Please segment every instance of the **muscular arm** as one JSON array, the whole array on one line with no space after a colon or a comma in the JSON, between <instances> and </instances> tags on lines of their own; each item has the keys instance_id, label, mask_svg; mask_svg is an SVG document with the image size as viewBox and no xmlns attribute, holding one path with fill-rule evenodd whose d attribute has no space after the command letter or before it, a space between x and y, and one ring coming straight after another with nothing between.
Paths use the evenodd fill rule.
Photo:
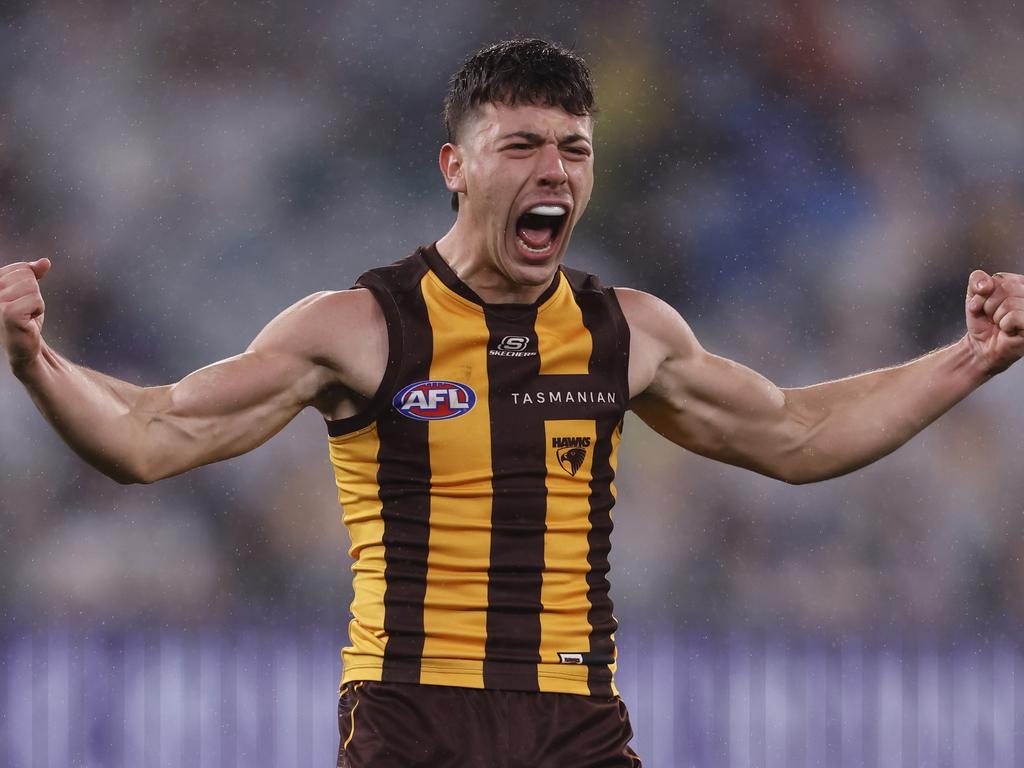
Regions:
<instances>
[{"instance_id":1,"label":"muscular arm","mask_svg":"<svg viewBox=\"0 0 1024 768\"><path fill-rule=\"evenodd\" d=\"M294 323L303 312L300 304L271 322L244 353L200 369L173 385L150 387L136 386L71 363L44 344L35 363L16 371L40 411L64 440L90 464L120 482L150 482L249 451L276 434L330 382L329 370L313 363L302 351L286 348Z\"/></svg>"},{"instance_id":2,"label":"muscular arm","mask_svg":"<svg viewBox=\"0 0 1024 768\"><path fill-rule=\"evenodd\" d=\"M260 333L244 353L200 369L173 385L142 388L73 364L50 349L40 337L35 355L17 337L10 314L5 315L5 344L14 372L27 388L35 404L64 440L90 464L120 482L150 482L249 451L279 432L300 410L313 404L328 412L353 378L328 345L334 323L365 323L366 314L378 310L365 290L340 294L319 294L306 298L279 315ZM4 298L4 276L0 273L0 304Z\"/></svg>"},{"instance_id":3,"label":"muscular arm","mask_svg":"<svg viewBox=\"0 0 1024 768\"><path fill-rule=\"evenodd\" d=\"M707 352L698 343L689 327L672 308L648 295L630 291L620 291L620 299L632 332L630 373L633 410L652 427L671 440L698 453L793 483L822 480L858 469L890 453L953 406L994 373L1008 366L1024 352L1024 340L1014 333L1024 322L1018 314L999 325L1006 313L1004 290L990 279L985 295L974 298L975 288L968 297L968 334L959 342L903 365L803 388L782 389L750 369ZM993 322L1002 305L1005 311Z\"/></svg>"}]
</instances>

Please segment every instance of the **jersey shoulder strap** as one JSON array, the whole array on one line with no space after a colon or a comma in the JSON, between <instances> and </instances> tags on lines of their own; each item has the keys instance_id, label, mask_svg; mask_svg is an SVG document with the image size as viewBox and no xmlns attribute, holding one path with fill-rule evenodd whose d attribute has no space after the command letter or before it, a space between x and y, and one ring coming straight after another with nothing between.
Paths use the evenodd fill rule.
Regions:
<instances>
[{"instance_id":1,"label":"jersey shoulder strap","mask_svg":"<svg viewBox=\"0 0 1024 768\"><path fill-rule=\"evenodd\" d=\"M600 343L595 345L594 353L599 365L609 366L613 369L618 388L623 394L623 403L628 402L628 374L630 339L629 327L616 295L614 288L604 286L596 275L563 266L562 272L570 286L583 313L584 323Z\"/></svg>"},{"instance_id":2,"label":"jersey shoulder strap","mask_svg":"<svg viewBox=\"0 0 1024 768\"><path fill-rule=\"evenodd\" d=\"M385 318L388 340L388 360L382 380L377 390L365 408L355 415L347 418L327 421L328 434L332 437L338 437L369 427L389 405L401 370L404 353L407 346L405 325L409 314L403 311L417 294L417 287L429 268L420 249L393 264L368 270L359 277L353 287L366 289L371 292L381 309Z\"/></svg>"}]
</instances>

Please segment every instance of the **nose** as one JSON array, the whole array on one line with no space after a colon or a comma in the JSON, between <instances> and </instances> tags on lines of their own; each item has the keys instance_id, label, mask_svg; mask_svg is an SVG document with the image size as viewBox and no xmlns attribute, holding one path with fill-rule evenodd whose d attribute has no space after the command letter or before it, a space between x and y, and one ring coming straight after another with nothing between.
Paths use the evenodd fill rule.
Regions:
<instances>
[{"instance_id":1,"label":"nose","mask_svg":"<svg viewBox=\"0 0 1024 768\"><path fill-rule=\"evenodd\" d=\"M539 181L542 186L559 186L567 182L568 178L560 151L557 146L550 144L544 144L539 154Z\"/></svg>"}]
</instances>

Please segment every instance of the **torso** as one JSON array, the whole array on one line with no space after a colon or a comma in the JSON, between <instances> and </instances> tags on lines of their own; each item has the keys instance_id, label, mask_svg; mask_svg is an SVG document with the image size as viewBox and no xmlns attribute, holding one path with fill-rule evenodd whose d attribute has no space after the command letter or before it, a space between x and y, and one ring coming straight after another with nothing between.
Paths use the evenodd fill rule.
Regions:
<instances>
[{"instance_id":1,"label":"torso","mask_svg":"<svg viewBox=\"0 0 1024 768\"><path fill-rule=\"evenodd\" d=\"M628 331L613 294L581 273L563 272L534 305L486 305L448 269L435 251L429 250L362 278L386 312L379 309L392 362L365 378L381 383L374 394L368 387L335 412L358 411L329 421L332 455L355 560L352 646L345 651L346 679L379 679L483 687L587 693L611 693L614 624L606 577L616 447L627 398Z\"/></svg>"}]
</instances>

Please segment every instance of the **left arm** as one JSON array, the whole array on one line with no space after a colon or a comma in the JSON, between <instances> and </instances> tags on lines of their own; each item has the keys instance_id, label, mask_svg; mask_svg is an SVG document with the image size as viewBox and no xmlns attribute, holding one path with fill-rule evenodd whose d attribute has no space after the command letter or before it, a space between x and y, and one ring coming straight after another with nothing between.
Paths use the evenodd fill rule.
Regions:
<instances>
[{"instance_id":1,"label":"left arm","mask_svg":"<svg viewBox=\"0 0 1024 768\"><path fill-rule=\"evenodd\" d=\"M781 389L750 369L704 351L682 318L670 307L648 295L630 291L618 292L632 334L630 371L631 407L645 422L672 441L698 453L790 482L803 483L830 478L858 469L892 452L991 377L1024 355L1024 277L975 271L971 276L966 301L967 333L959 342L903 365L803 388Z\"/></svg>"}]
</instances>

